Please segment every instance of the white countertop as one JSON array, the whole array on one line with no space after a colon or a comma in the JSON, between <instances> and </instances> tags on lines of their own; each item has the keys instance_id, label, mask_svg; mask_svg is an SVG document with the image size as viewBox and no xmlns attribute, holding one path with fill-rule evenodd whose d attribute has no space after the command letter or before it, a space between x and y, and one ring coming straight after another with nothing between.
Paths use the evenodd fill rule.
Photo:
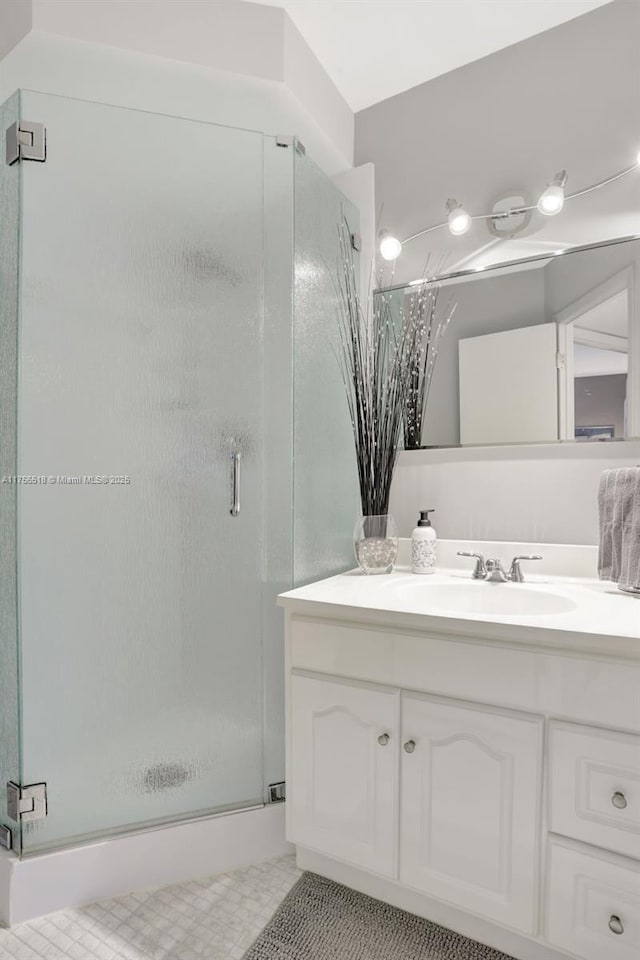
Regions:
<instances>
[{"instance_id":1,"label":"white countertop","mask_svg":"<svg viewBox=\"0 0 640 960\"><path fill-rule=\"evenodd\" d=\"M459 567L439 568L431 575L413 575L407 567L399 567L388 575L367 576L356 570L301 587L281 595L278 602L290 611L303 615L324 616L425 632L564 648L576 648L596 653L640 659L640 597L620 592L615 584L593 578L561 576L525 571L526 583L486 583L472 580L468 559L463 570ZM459 585L474 584L472 589L483 591L509 591L509 613L475 612L440 608L429 610L429 587ZM519 591L525 591L527 604L535 603L533 596L537 591L569 601L559 613L520 613L512 599ZM549 546L538 545L539 552L553 553ZM474 544L466 543L461 548L472 548Z\"/></svg>"}]
</instances>

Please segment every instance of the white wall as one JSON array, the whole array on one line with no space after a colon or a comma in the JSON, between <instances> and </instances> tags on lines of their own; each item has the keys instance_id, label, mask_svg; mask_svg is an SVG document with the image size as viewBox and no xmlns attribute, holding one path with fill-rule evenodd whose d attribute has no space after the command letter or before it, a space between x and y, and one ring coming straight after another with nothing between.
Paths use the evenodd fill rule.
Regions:
<instances>
[{"instance_id":1,"label":"white wall","mask_svg":"<svg viewBox=\"0 0 640 960\"><path fill-rule=\"evenodd\" d=\"M23 18L33 8L33 30L0 62L0 100L6 100L18 87L253 129L270 134L297 134L311 156L329 175L353 166L353 114L293 24L281 9L232 0L203 3L192 0L157 0L154 4L124 0L94 0L84 3L68 0L20 0ZM5 35L15 20L15 12L7 0L0 0L0 35Z\"/></svg>"},{"instance_id":2,"label":"white wall","mask_svg":"<svg viewBox=\"0 0 640 960\"><path fill-rule=\"evenodd\" d=\"M31 0L34 29L84 41L100 43L166 58L274 80L282 80L283 28L284 12L279 8L229 0L217 0L213 3L196 0L153 0L149 2L134 0Z\"/></svg>"},{"instance_id":3,"label":"white wall","mask_svg":"<svg viewBox=\"0 0 640 960\"><path fill-rule=\"evenodd\" d=\"M576 190L633 163L638 149L638 92L640 85L640 3L615 2L409 90L356 115L356 163L374 162L376 171L376 205L383 207L382 225L403 237L442 220L446 198L457 197L471 213L485 213L502 190L527 189L535 196L557 170L568 167L569 189ZM420 508L435 507L434 526L443 538L502 539L592 544L597 542L597 489L600 472L607 467L640 463L640 440L623 443L429 450L401 453L389 505L403 535L409 536ZM566 206L560 217L533 219L531 235L489 248L485 256L499 261L559 246L640 232L640 184L635 173L616 184ZM427 255L448 255L452 264L492 241L485 225L476 222L467 236L453 239L445 228L407 246L395 268L396 283L422 276Z\"/></svg>"},{"instance_id":4,"label":"white wall","mask_svg":"<svg viewBox=\"0 0 640 960\"><path fill-rule=\"evenodd\" d=\"M214 3L203 3L197 0L154 0L150 3L141 3L137 0L92 0L80 3L76 0L31 0L33 9L33 28L40 31L140 52L262 78L266 80L282 80L283 11L277 7L262 7L255 4L218 0Z\"/></svg>"},{"instance_id":5,"label":"white wall","mask_svg":"<svg viewBox=\"0 0 640 960\"><path fill-rule=\"evenodd\" d=\"M638 100L640 85L640 3L619 0L446 74L357 113L355 163L374 162L376 169L376 203L383 208L381 225L403 238L444 219L446 198L455 197L474 215L488 212L501 192L527 190L533 202L558 170L568 168L568 192L578 190L633 164L639 147ZM534 212L529 236L498 244L484 255L497 261L526 254L527 249L540 252L570 243L582 243L640 232L640 171L615 184L567 204L559 217L545 217ZM452 264L492 241L485 223L480 221L465 236L453 238L445 228L407 245L395 268L396 283L422 276L427 254L448 254ZM425 56L429 56L429 40L425 38Z\"/></svg>"},{"instance_id":6,"label":"white wall","mask_svg":"<svg viewBox=\"0 0 640 960\"><path fill-rule=\"evenodd\" d=\"M439 537L450 539L505 540L555 543L596 544L598 540L597 490L601 472L610 467L640 465L640 440L609 444L605 443L414 451L401 453L393 482L390 511L396 519L401 536L409 536L420 509L436 508L432 520Z\"/></svg>"},{"instance_id":7,"label":"white wall","mask_svg":"<svg viewBox=\"0 0 640 960\"><path fill-rule=\"evenodd\" d=\"M24 0L0 0L0 59L22 40L32 28L32 10L31 3Z\"/></svg>"},{"instance_id":8,"label":"white wall","mask_svg":"<svg viewBox=\"0 0 640 960\"><path fill-rule=\"evenodd\" d=\"M285 12L283 24L283 69L282 78L285 85L304 107L307 113L335 144L346 162L343 166L353 167L355 123L354 114L325 71L290 18Z\"/></svg>"}]
</instances>

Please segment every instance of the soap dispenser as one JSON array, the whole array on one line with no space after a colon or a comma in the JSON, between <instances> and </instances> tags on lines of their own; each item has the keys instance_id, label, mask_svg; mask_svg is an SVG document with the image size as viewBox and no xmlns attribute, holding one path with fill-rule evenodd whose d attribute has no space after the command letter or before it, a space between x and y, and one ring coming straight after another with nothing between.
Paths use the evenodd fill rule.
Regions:
<instances>
[{"instance_id":1,"label":"soap dispenser","mask_svg":"<svg viewBox=\"0 0 640 960\"><path fill-rule=\"evenodd\" d=\"M421 510L417 525L412 533L411 542L411 569L414 574L429 574L434 572L436 557L436 532L429 519L429 515L435 509Z\"/></svg>"}]
</instances>

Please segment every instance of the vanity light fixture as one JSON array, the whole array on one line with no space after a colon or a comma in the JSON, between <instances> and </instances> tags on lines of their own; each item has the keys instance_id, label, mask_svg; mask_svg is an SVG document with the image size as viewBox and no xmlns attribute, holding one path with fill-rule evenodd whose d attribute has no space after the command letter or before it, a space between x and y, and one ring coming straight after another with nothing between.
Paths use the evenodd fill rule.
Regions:
<instances>
[{"instance_id":1,"label":"vanity light fixture","mask_svg":"<svg viewBox=\"0 0 640 960\"><path fill-rule=\"evenodd\" d=\"M560 213L566 202L587 194L620 179L640 167L640 151L638 151L635 163L613 175L566 196L564 190L568 177L566 170L560 171L547 186L536 204L480 215L470 215L457 200L449 199L446 204L447 216L446 220L418 232L401 240L386 231L380 231L380 253L384 260L395 261L400 255L404 245L446 225L454 236L464 235L469 229L474 220L490 220L495 221L510 218L536 210L548 217Z\"/></svg>"},{"instance_id":2,"label":"vanity light fixture","mask_svg":"<svg viewBox=\"0 0 640 960\"><path fill-rule=\"evenodd\" d=\"M539 212L547 216L552 216L558 214L563 208L565 199L564 190L568 177L566 170L561 170L554 178L541 195L536 205Z\"/></svg>"}]
</instances>

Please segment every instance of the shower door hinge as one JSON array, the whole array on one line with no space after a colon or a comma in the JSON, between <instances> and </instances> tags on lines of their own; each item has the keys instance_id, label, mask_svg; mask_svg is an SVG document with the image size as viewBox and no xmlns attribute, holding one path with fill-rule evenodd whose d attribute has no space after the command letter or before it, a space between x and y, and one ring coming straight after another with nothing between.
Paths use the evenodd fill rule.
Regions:
<instances>
[{"instance_id":1,"label":"shower door hinge","mask_svg":"<svg viewBox=\"0 0 640 960\"><path fill-rule=\"evenodd\" d=\"M7 784L7 814L10 819L16 822L26 823L41 820L47 816L47 792L46 783L41 783L22 786L9 780Z\"/></svg>"},{"instance_id":2,"label":"shower door hinge","mask_svg":"<svg viewBox=\"0 0 640 960\"><path fill-rule=\"evenodd\" d=\"M284 781L268 785L268 798L267 802L270 804L284 802L286 798L286 784Z\"/></svg>"},{"instance_id":3,"label":"shower door hinge","mask_svg":"<svg viewBox=\"0 0 640 960\"><path fill-rule=\"evenodd\" d=\"M0 846L8 850L12 849L13 842L12 833L11 829L5 826L0 824Z\"/></svg>"},{"instance_id":4,"label":"shower door hinge","mask_svg":"<svg viewBox=\"0 0 640 960\"><path fill-rule=\"evenodd\" d=\"M43 124L25 121L20 121L12 124L6 131L6 161L9 166L20 160L33 160L41 162L46 161L46 129Z\"/></svg>"},{"instance_id":5,"label":"shower door hinge","mask_svg":"<svg viewBox=\"0 0 640 960\"><path fill-rule=\"evenodd\" d=\"M566 369L566 355L561 352L556 352L556 365L559 370Z\"/></svg>"},{"instance_id":6,"label":"shower door hinge","mask_svg":"<svg viewBox=\"0 0 640 960\"><path fill-rule=\"evenodd\" d=\"M304 145L297 137L289 135L276 135L275 140L276 146L285 148L294 146L297 153L303 157L306 153L306 149Z\"/></svg>"}]
</instances>

